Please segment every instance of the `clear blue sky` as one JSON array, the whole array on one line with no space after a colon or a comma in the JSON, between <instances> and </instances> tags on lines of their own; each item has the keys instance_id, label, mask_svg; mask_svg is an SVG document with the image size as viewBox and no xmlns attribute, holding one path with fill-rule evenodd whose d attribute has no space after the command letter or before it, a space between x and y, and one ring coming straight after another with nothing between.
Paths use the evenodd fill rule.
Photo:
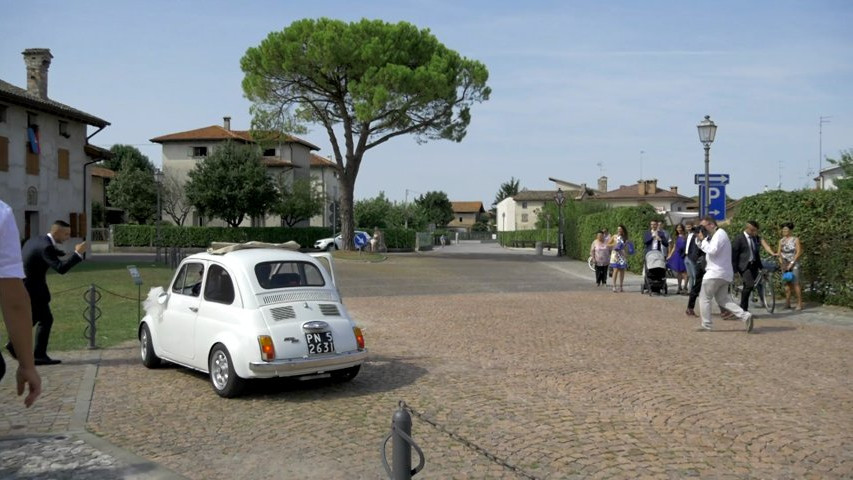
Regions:
<instances>
[{"instance_id":1,"label":"clear blue sky","mask_svg":"<svg viewBox=\"0 0 853 480\"><path fill-rule=\"evenodd\" d=\"M113 124L91 140L104 148L116 143L137 145L156 165L161 161L160 147L147 141L156 136L217 124L228 114L235 129L249 128L249 102L242 96L239 60L246 50L298 18L328 17L350 21L364 17L409 22L432 31L446 46L488 66L493 99L475 107L469 133L462 143L432 142L418 146L411 138L397 138L367 153L356 183L356 199L374 197L382 190L392 201L434 190L445 191L451 200L482 201L489 207L501 183L515 177L528 189L552 188L548 176L593 185L602 172L612 188L636 182L640 178L657 178L660 187L678 186L681 193L694 195L693 174L703 172L703 152L695 126L708 113L719 127L711 152L711 172L732 174L728 194L738 197L763 191L765 185L790 190L810 185L808 173L816 173L820 157L819 117L832 116L823 127L823 153L833 158L853 144L853 3L848 0L673 2L651 1L488 1L404 0L363 2L341 1L51 1L0 1L0 78L25 88L25 67L20 53L27 48L50 48L54 56L49 75L49 97L107 120ZM321 147L320 155L331 154L329 140L319 128L302 137Z\"/></svg>"}]
</instances>

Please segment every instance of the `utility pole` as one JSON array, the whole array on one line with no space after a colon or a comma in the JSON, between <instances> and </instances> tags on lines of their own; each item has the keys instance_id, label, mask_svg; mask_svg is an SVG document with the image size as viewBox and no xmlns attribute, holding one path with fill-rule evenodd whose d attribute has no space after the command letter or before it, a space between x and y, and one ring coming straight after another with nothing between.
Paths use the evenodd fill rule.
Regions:
<instances>
[{"instance_id":1,"label":"utility pole","mask_svg":"<svg viewBox=\"0 0 853 480\"><path fill-rule=\"evenodd\" d=\"M819 116L819 161L818 176L821 175L823 154L822 151L822 125L830 123L831 116ZM820 184L820 189L823 189L823 180L821 177Z\"/></svg>"}]
</instances>

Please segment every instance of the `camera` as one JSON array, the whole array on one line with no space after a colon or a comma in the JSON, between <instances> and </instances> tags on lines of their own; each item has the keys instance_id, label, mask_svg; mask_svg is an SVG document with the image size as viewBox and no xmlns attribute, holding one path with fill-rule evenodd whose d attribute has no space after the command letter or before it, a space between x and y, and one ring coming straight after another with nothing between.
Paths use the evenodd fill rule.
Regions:
<instances>
[{"instance_id":1,"label":"camera","mask_svg":"<svg viewBox=\"0 0 853 480\"><path fill-rule=\"evenodd\" d=\"M690 231L695 234L700 232L699 231L701 230L701 226L697 226L699 225L691 227Z\"/></svg>"}]
</instances>

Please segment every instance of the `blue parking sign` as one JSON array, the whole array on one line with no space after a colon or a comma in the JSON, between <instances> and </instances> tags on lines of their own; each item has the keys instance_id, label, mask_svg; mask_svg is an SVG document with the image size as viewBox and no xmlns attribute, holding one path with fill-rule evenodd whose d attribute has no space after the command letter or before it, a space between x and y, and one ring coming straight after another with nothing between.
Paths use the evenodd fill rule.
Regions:
<instances>
[{"instance_id":1,"label":"blue parking sign","mask_svg":"<svg viewBox=\"0 0 853 480\"><path fill-rule=\"evenodd\" d=\"M716 220L721 221L726 219L726 202L725 185L709 185L710 199L710 205L708 211L702 213L712 215ZM706 203L705 189L705 185L699 185L699 194L701 210L704 211Z\"/></svg>"}]
</instances>

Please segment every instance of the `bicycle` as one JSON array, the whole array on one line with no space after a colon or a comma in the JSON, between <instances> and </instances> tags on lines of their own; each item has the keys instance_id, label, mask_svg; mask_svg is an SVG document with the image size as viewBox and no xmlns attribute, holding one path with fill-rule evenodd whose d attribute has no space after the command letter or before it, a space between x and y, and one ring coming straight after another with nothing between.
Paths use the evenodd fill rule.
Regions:
<instances>
[{"instance_id":1,"label":"bicycle","mask_svg":"<svg viewBox=\"0 0 853 480\"><path fill-rule=\"evenodd\" d=\"M775 291L773 287L772 275L776 268L768 268L768 263L762 262L762 267L759 271L754 283L755 287L752 292L750 300L754 303L760 303L770 314L774 313L776 301L775 295ZM740 304L743 288L743 280L741 275L735 275L735 280L729 285L729 292L733 302Z\"/></svg>"}]
</instances>

